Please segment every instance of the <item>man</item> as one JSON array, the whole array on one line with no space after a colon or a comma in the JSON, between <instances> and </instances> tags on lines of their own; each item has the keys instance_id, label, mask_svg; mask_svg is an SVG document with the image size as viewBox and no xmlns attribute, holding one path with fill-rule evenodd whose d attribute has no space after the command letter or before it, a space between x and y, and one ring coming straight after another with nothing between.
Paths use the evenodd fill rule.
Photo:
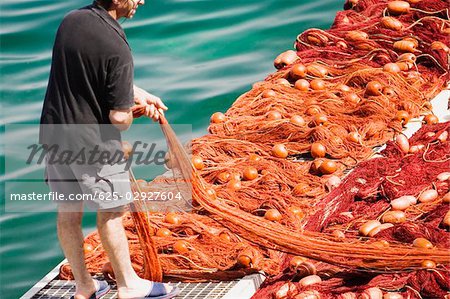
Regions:
<instances>
[{"instance_id":1,"label":"man","mask_svg":"<svg viewBox=\"0 0 450 299\"><path fill-rule=\"evenodd\" d=\"M133 63L130 49L124 32L117 20L121 18L132 18L139 5L144 5L144 0L99 0L91 5L69 13L62 22L57 33L53 50L52 66L41 118L40 143L49 146L57 144L65 149L73 150L86 146L91 148L99 145L102 150L111 150L120 143L120 132L129 128L133 119L131 108L135 103L146 106L146 115L156 121L167 108L159 98L148 93L133 84ZM97 209L97 228L104 248L112 265L117 283L119 298L174 298L179 291L165 284L147 281L138 277L132 267L126 235L122 224L123 206L130 202L125 200L125 192L131 192L128 174L116 161L105 163L92 163L82 162L61 164L51 163L47 160L46 171L47 179L51 189L68 197L72 194L94 194L96 190L105 193L119 192L119 200L106 202L96 199L89 203ZM83 201L65 201L58 204L57 232L61 247L72 269L76 284L74 299L99 298L106 294L110 288L106 282L94 280L87 271L84 261L82 226ZM72 130L68 129L72 124L84 124Z\"/></svg>"}]
</instances>

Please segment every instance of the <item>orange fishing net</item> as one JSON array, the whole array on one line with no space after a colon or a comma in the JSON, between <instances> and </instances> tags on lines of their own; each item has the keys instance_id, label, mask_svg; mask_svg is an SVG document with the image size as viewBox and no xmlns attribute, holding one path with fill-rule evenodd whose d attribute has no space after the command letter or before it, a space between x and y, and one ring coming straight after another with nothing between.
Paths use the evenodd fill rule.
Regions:
<instances>
[{"instance_id":1,"label":"orange fishing net","mask_svg":"<svg viewBox=\"0 0 450 299\"><path fill-rule=\"evenodd\" d=\"M445 174L450 171L449 124L436 125L429 102L449 81L449 37L450 27L448 2L444 0L394 1L353 0L347 2L344 11L339 12L330 30L309 29L298 36L294 45L297 51L289 50L279 55L274 62L277 71L239 97L225 114L218 112L211 117L210 134L192 141L193 164L187 163L186 153L167 124L161 124L169 144L171 167L192 180L193 213L128 213L124 219L134 267L143 277L191 280L227 280L260 270L271 276L254 298L331 298L339 296L354 298L359 294L368 298L382 289L412 297L426 296L442 297L448 292L449 264L448 202L449 182ZM92 245L86 253L87 268L93 273L103 272L110 277L112 272L97 234L93 233L86 238L86 244ZM428 124L409 141L400 134L404 125L411 119L425 114ZM150 190L156 183L132 180L134 189L141 191ZM388 143L380 158L372 159L374 148ZM429 189L437 192L431 201L420 200L420 196ZM71 278L70 266L64 265L59 273L62 278ZM417 199L406 203L396 199L406 195ZM354 170L341 182L350 168Z\"/></svg>"}]
</instances>

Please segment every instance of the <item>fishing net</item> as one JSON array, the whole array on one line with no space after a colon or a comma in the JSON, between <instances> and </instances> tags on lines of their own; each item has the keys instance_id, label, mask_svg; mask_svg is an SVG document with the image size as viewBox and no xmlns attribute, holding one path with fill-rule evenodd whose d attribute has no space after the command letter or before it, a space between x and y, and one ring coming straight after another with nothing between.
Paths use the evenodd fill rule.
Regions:
<instances>
[{"instance_id":1,"label":"fishing net","mask_svg":"<svg viewBox=\"0 0 450 299\"><path fill-rule=\"evenodd\" d=\"M238 98L226 113L213 113L208 135L192 140L192 163L164 118L161 125L169 145L168 163L173 174L191 182L193 212L187 213L174 211L166 213L140 212L133 206L123 219L129 242L133 266L142 277L158 280L163 279L196 281L233 279L261 270L269 277L253 298L357 298L380 298L375 295L443 298L449 291L450 268L449 199L450 145L448 141L450 123L435 124L429 101L449 82L449 35L450 27L448 2L444 0L390 1L353 0L347 2L329 30L309 29L297 36L294 49L282 53L273 61L277 70ZM86 237L86 263L91 273L103 272L108 277L113 277L112 269L96 232ZM131 176L132 188L139 191L151 190L170 178L162 175L149 183ZM426 114L424 126L408 140L401 133L408 121ZM69 264L60 268L61 278L72 278ZM386 148L374 157L374 149L385 144ZM143 113L135 109L135 117Z\"/></svg>"}]
</instances>

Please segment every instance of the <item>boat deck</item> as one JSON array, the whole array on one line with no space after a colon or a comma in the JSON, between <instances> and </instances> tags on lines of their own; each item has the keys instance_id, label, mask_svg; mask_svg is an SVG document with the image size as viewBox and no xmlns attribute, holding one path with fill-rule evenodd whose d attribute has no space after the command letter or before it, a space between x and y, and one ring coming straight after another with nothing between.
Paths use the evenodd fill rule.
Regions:
<instances>
[{"instance_id":1,"label":"boat deck","mask_svg":"<svg viewBox=\"0 0 450 299\"><path fill-rule=\"evenodd\" d=\"M206 283L175 283L171 285L177 286L181 290L181 294L177 298L182 299L209 298L213 299L226 298L231 298L227 295L238 283L238 281L228 281L230 282ZM30 298L35 299L44 299L65 298L69 298L75 291L75 286L73 281L61 280L53 280L37 293ZM112 299L117 298L117 290L115 285L112 285L112 290L107 295L101 298L108 299Z\"/></svg>"},{"instance_id":2,"label":"boat deck","mask_svg":"<svg viewBox=\"0 0 450 299\"><path fill-rule=\"evenodd\" d=\"M264 276L260 274L253 274L244 277L239 280L215 282L193 283L178 282L169 284L179 288L181 292L176 298L179 299L248 299L255 293L264 280ZM74 281L62 280L58 279L59 267L66 262L65 260L58 265L40 281L21 297L21 299L49 299L70 298L75 291L75 286ZM108 299L118 298L116 285L110 280L111 290L107 295L101 298ZM103 276L96 276L97 279L103 279Z\"/></svg>"}]
</instances>

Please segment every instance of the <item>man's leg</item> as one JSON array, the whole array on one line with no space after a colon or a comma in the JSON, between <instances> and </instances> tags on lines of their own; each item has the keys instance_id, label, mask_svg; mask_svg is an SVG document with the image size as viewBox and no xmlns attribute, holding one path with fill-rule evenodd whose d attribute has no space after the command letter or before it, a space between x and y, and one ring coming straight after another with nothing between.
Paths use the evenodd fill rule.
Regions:
<instances>
[{"instance_id":1,"label":"man's leg","mask_svg":"<svg viewBox=\"0 0 450 299\"><path fill-rule=\"evenodd\" d=\"M67 202L58 205L57 229L59 241L65 256L70 264L76 283L76 290L75 299L87 299L96 291L94 282L86 267L85 262L83 246L84 242L81 226L83 213L82 210L82 202Z\"/></svg>"},{"instance_id":2,"label":"man's leg","mask_svg":"<svg viewBox=\"0 0 450 299\"><path fill-rule=\"evenodd\" d=\"M57 227L57 231L60 245L72 269L76 284L76 288L75 299L85 299L90 297L96 290L94 281L86 269L83 245L84 244L81 226L83 214L83 201L65 201L58 204ZM46 156L46 173L51 191L64 194L66 198L71 194L83 194L69 165L49 164Z\"/></svg>"},{"instance_id":3,"label":"man's leg","mask_svg":"<svg viewBox=\"0 0 450 299\"><path fill-rule=\"evenodd\" d=\"M97 226L103 247L107 253L114 271L118 286L123 286L128 285L139 278L133 269L131 263L128 244L126 234L122 222L123 210L117 211L117 209L111 209L111 211L105 210L99 210L97 214Z\"/></svg>"},{"instance_id":4,"label":"man's leg","mask_svg":"<svg viewBox=\"0 0 450 299\"><path fill-rule=\"evenodd\" d=\"M99 210L97 216L97 226L103 246L108 256L114 271L117 284L119 298L131 298L142 297L148 293L151 286L151 282L140 278L135 272L132 267L127 239L122 222L123 210L119 211L115 210ZM166 286L167 292L170 292L172 288L170 286Z\"/></svg>"}]
</instances>

